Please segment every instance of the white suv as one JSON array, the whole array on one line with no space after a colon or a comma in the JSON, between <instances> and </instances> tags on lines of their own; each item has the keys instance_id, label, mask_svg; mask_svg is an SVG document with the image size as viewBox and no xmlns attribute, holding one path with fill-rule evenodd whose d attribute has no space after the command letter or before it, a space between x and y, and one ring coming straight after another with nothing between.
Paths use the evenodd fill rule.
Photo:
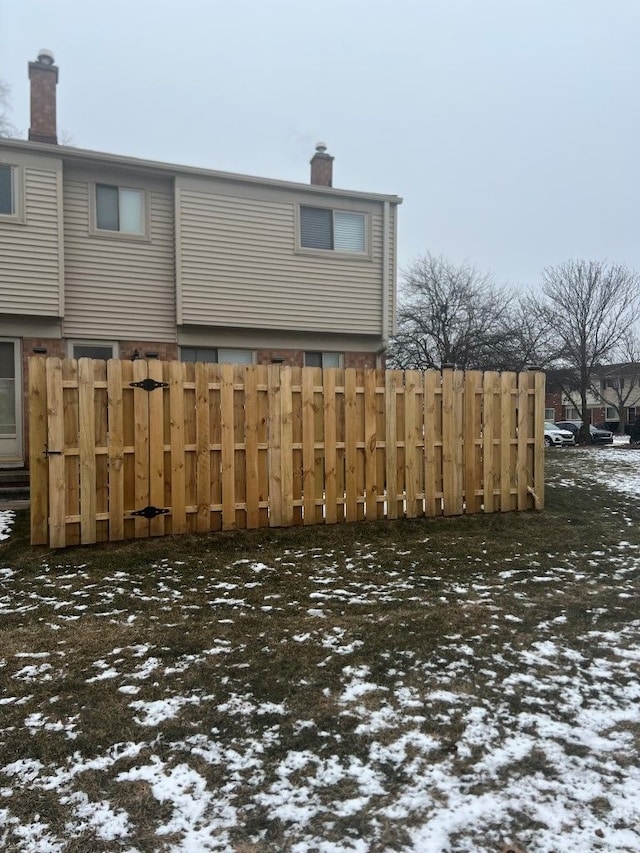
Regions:
<instances>
[{"instance_id":1,"label":"white suv","mask_svg":"<svg viewBox=\"0 0 640 853\"><path fill-rule=\"evenodd\" d=\"M575 435L571 431L563 429L550 422L545 422L544 427L544 442L547 447L560 446L575 445Z\"/></svg>"}]
</instances>

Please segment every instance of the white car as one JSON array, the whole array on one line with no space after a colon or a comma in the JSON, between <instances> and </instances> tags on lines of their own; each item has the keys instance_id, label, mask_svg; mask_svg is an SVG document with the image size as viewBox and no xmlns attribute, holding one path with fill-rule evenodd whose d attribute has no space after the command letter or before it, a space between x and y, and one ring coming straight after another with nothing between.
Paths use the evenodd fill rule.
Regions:
<instances>
[{"instance_id":1,"label":"white car","mask_svg":"<svg viewBox=\"0 0 640 853\"><path fill-rule=\"evenodd\" d=\"M544 427L544 442L547 447L575 445L575 435L571 431L563 429L551 422L545 422Z\"/></svg>"}]
</instances>

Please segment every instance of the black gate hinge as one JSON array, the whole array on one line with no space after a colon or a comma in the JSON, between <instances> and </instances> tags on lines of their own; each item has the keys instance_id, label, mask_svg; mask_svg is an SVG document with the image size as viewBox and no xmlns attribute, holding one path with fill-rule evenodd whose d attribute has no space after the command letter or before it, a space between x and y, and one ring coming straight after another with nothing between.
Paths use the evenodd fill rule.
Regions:
<instances>
[{"instance_id":1,"label":"black gate hinge","mask_svg":"<svg viewBox=\"0 0 640 853\"><path fill-rule=\"evenodd\" d=\"M165 514L169 514L169 509L165 508L160 508L150 505L140 510L135 511L131 511L131 516L136 516L143 517L147 519L152 519L159 515Z\"/></svg>"},{"instance_id":2,"label":"black gate hinge","mask_svg":"<svg viewBox=\"0 0 640 853\"><path fill-rule=\"evenodd\" d=\"M130 387L137 387L149 392L158 388L169 387L169 383L156 380L148 377L138 382L130 382Z\"/></svg>"}]
</instances>

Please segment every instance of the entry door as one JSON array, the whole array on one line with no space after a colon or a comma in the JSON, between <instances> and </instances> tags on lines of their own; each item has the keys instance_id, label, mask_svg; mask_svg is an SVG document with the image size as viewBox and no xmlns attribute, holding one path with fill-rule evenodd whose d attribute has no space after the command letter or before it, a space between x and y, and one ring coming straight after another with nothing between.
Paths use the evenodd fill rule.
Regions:
<instances>
[{"instance_id":1,"label":"entry door","mask_svg":"<svg viewBox=\"0 0 640 853\"><path fill-rule=\"evenodd\" d=\"M20 340L0 339L0 466L22 464L22 416L21 395Z\"/></svg>"}]
</instances>

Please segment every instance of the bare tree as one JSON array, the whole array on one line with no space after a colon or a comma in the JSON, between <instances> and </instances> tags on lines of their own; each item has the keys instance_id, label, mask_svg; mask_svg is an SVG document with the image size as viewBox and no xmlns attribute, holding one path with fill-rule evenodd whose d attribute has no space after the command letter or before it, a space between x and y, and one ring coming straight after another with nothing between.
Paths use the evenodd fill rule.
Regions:
<instances>
[{"instance_id":1,"label":"bare tree","mask_svg":"<svg viewBox=\"0 0 640 853\"><path fill-rule=\"evenodd\" d=\"M489 277L468 264L456 265L440 257L426 253L402 272L401 302L398 314L398 331L389 353L389 363L395 367L424 369L438 368L444 363L452 363L462 369L495 367L504 356L504 342L511 328L513 296L494 285Z\"/></svg>"},{"instance_id":2,"label":"bare tree","mask_svg":"<svg viewBox=\"0 0 640 853\"><path fill-rule=\"evenodd\" d=\"M636 273L619 264L609 264L599 261L571 260L557 266L545 268L543 275L542 296L537 302L538 314L552 334L559 364L564 366L571 386L575 389L583 423L580 440L589 441L588 411L587 398L598 365L605 363L635 323L640 291L640 282Z\"/></svg>"},{"instance_id":3,"label":"bare tree","mask_svg":"<svg viewBox=\"0 0 640 853\"><path fill-rule=\"evenodd\" d=\"M16 129L9 120L10 106L10 88L7 84L0 80L0 137L10 137L16 135Z\"/></svg>"}]
</instances>

